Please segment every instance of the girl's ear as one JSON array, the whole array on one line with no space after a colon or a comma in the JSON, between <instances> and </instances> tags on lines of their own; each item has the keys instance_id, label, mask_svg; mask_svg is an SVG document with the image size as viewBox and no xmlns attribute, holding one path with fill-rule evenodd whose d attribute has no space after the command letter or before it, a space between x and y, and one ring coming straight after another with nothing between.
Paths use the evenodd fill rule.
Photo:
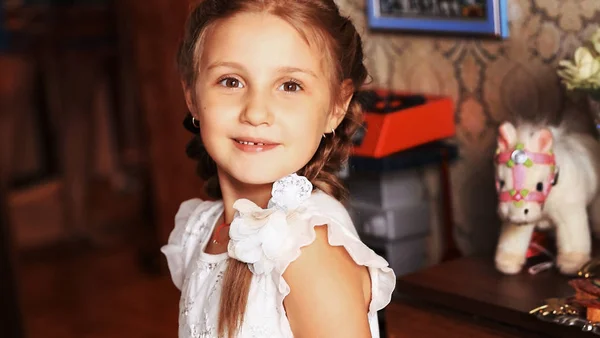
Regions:
<instances>
[{"instance_id":1,"label":"girl's ear","mask_svg":"<svg viewBox=\"0 0 600 338\"><path fill-rule=\"evenodd\" d=\"M192 87L187 84L184 80L181 80L181 83L184 94L187 107L194 117L197 117L196 114L197 113L195 107L194 91Z\"/></svg>"},{"instance_id":2,"label":"girl's ear","mask_svg":"<svg viewBox=\"0 0 600 338\"><path fill-rule=\"evenodd\" d=\"M324 133L331 133L331 129L336 129L343 120L347 112L354 93L354 86L352 80L348 79L342 83L340 99L341 100L337 101L331 114L330 114L328 123L325 127Z\"/></svg>"}]
</instances>

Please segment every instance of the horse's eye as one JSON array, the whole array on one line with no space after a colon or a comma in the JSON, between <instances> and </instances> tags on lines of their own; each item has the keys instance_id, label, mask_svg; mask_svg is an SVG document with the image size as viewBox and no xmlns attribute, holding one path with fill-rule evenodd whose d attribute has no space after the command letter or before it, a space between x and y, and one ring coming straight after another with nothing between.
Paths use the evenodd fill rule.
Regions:
<instances>
[{"instance_id":1,"label":"horse's eye","mask_svg":"<svg viewBox=\"0 0 600 338\"><path fill-rule=\"evenodd\" d=\"M539 192L542 192L544 188L544 186L542 182L538 182L536 186L536 190Z\"/></svg>"},{"instance_id":2,"label":"horse's eye","mask_svg":"<svg viewBox=\"0 0 600 338\"><path fill-rule=\"evenodd\" d=\"M505 181L504 180L500 180L499 183L500 188L503 188L505 184Z\"/></svg>"}]
</instances>

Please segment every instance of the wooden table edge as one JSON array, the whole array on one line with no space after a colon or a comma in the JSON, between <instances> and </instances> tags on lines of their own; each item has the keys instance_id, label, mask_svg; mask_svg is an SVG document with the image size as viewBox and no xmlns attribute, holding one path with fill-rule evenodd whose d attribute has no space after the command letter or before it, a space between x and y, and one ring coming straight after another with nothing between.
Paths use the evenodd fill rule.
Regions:
<instances>
[{"instance_id":1,"label":"wooden table edge","mask_svg":"<svg viewBox=\"0 0 600 338\"><path fill-rule=\"evenodd\" d=\"M517 328L521 332L539 336L560 338L567 337L574 338L581 337L586 338L595 337L596 335L584 332L577 328L557 324L543 321L530 314L507 308L496 307L490 312L490 304L471 298L425 287L409 282L399 278L392 298L392 302L402 302L407 301L431 307L439 307L468 316L478 318L482 318L489 322L501 325L499 326Z\"/></svg>"}]
</instances>

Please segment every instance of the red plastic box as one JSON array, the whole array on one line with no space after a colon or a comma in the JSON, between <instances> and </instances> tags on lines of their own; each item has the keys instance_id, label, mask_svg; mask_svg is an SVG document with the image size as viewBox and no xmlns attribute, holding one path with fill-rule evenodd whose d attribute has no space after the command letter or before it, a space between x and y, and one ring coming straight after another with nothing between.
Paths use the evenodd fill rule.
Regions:
<instances>
[{"instance_id":1,"label":"red plastic box","mask_svg":"<svg viewBox=\"0 0 600 338\"><path fill-rule=\"evenodd\" d=\"M389 106L387 112L376 111L374 107L381 108L381 102L377 102L371 111L365 108L365 129L353 149L353 156L381 158L403 150L434 141L455 136L454 105L451 99L447 97L423 95L424 103L407 108L388 111L391 103L400 105L397 101L410 96L414 97L415 93L395 92L379 89L372 91L382 98L398 97L394 102L388 100L385 104Z\"/></svg>"}]
</instances>

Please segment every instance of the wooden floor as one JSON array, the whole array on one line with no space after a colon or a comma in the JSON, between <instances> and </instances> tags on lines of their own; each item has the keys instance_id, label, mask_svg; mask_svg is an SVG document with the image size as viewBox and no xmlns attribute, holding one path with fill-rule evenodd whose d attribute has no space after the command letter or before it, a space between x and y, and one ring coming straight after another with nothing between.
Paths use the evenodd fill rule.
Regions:
<instances>
[{"instance_id":1,"label":"wooden floor","mask_svg":"<svg viewBox=\"0 0 600 338\"><path fill-rule=\"evenodd\" d=\"M21 302L23 306L26 328L26 336L33 338L101 338L125 337L130 338L177 337L177 319L179 292L172 284L169 276L163 273L155 275L144 273L140 267L138 256L132 249L105 249L101 251L82 248L73 248L33 254L21 259L19 266Z\"/></svg>"}]
</instances>

